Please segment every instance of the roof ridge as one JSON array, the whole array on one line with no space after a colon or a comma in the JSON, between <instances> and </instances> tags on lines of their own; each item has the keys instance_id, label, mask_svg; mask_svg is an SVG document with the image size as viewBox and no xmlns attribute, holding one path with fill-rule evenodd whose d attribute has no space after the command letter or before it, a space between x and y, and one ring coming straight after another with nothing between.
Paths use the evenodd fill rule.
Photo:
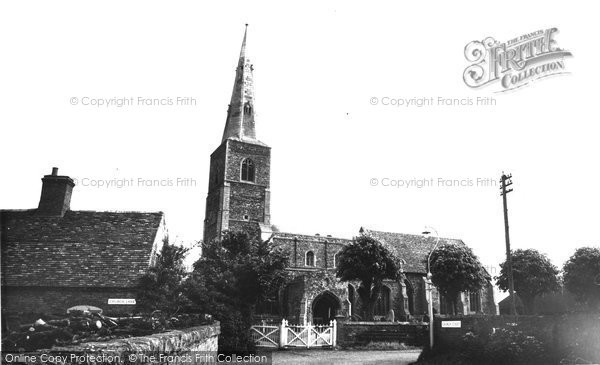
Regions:
<instances>
[{"instance_id":1,"label":"roof ridge","mask_svg":"<svg viewBox=\"0 0 600 365\"><path fill-rule=\"evenodd\" d=\"M367 232L374 232L388 234L397 235L401 235L426 238L433 237L420 234L405 233L397 232L382 231L369 229L363 227L363 230ZM461 241L462 243L462 239L458 238L442 237L441 235L439 238L443 240L448 240Z\"/></svg>"},{"instance_id":2,"label":"roof ridge","mask_svg":"<svg viewBox=\"0 0 600 365\"><path fill-rule=\"evenodd\" d=\"M126 210L120 211L122 210L75 210L71 209L66 212L77 212L108 213L129 213L152 214L160 214L164 215L165 213L162 211L144 211ZM0 209L0 212L34 212L38 210L37 208L32 208L28 209Z\"/></svg>"},{"instance_id":3,"label":"roof ridge","mask_svg":"<svg viewBox=\"0 0 600 365\"><path fill-rule=\"evenodd\" d=\"M319 238L328 238L337 239L348 240L352 240L352 238L348 238L342 237L322 235L317 236L314 234L297 233L278 231L280 232L273 232L276 237L278 233L279 234L284 234L296 236L303 236Z\"/></svg>"},{"instance_id":4,"label":"roof ridge","mask_svg":"<svg viewBox=\"0 0 600 365\"><path fill-rule=\"evenodd\" d=\"M0 212L21 212L32 211L36 211L37 209L38 208L22 209L13 209L7 208L9 209L0 209Z\"/></svg>"},{"instance_id":5,"label":"roof ridge","mask_svg":"<svg viewBox=\"0 0 600 365\"><path fill-rule=\"evenodd\" d=\"M67 212L82 212L87 213L85 212L100 213L130 213L149 214L160 214L164 215L164 211L144 211L126 210L120 211L122 210L70 210Z\"/></svg>"}]
</instances>

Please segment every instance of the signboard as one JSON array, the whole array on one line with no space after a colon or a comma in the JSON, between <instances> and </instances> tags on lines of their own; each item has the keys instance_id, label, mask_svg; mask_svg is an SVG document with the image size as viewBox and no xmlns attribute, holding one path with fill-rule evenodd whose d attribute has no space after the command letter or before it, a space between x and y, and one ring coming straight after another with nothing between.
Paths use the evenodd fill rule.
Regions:
<instances>
[{"instance_id":1,"label":"signboard","mask_svg":"<svg viewBox=\"0 0 600 365\"><path fill-rule=\"evenodd\" d=\"M136 299L116 298L109 298L108 300L108 304L111 305L135 305L136 303Z\"/></svg>"},{"instance_id":2,"label":"signboard","mask_svg":"<svg viewBox=\"0 0 600 365\"><path fill-rule=\"evenodd\" d=\"M441 323L441 327L444 328L461 328L461 321L442 321Z\"/></svg>"}]
</instances>

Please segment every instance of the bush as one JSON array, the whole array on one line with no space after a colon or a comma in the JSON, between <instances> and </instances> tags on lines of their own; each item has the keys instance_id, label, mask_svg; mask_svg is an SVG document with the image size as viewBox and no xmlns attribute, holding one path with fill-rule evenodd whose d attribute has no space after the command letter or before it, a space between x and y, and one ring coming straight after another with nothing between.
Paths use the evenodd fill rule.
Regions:
<instances>
[{"instance_id":1,"label":"bush","mask_svg":"<svg viewBox=\"0 0 600 365\"><path fill-rule=\"evenodd\" d=\"M417 364L458 364L465 365L470 364L509 365L528 364L550 364L552 361L544 344L533 336L527 336L523 332L512 329L500 329L491 334L478 334L471 332L465 334L457 345L451 348L436 348L432 351L425 349L419 358Z\"/></svg>"},{"instance_id":2,"label":"bush","mask_svg":"<svg viewBox=\"0 0 600 365\"><path fill-rule=\"evenodd\" d=\"M483 350L488 339L483 336L475 334L473 332L469 332L463 336L461 340L462 342L460 352L461 357L465 359L479 360L482 356L482 348Z\"/></svg>"},{"instance_id":3,"label":"bush","mask_svg":"<svg viewBox=\"0 0 600 365\"><path fill-rule=\"evenodd\" d=\"M169 243L168 238L164 238L163 247L156 257L156 264L150 267L144 275L139 280L137 291L137 310L142 313L150 313L156 310L160 310L168 315L174 315L190 308L191 303L186 296L184 283L188 275L184 264L184 260L189 250L188 248L173 245Z\"/></svg>"},{"instance_id":4,"label":"bush","mask_svg":"<svg viewBox=\"0 0 600 365\"><path fill-rule=\"evenodd\" d=\"M523 332L507 329L500 329L490 336L490 341L485 345L484 350L485 356L490 360L494 360L499 364L513 364L524 363L528 364L541 363L547 363L546 354L543 343L533 336L526 336Z\"/></svg>"},{"instance_id":5,"label":"bush","mask_svg":"<svg viewBox=\"0 0 600 365\"><path fill-rule=\"evenodd\" d=\"M221 333L219 337L219 351L223 353L250 353L255 349L250 333L250 329L253 323L257 305L261 303L275 298L280 288L284 287L289 274L286 270L287 257L279 246L270 241L263 241L256 237L252 237L243 232L226 232L222 240L217 240L203 244L203 256L194 264L194 272L185 284L185 293L189 298L201 311L212 314L221 324Z\"/></svg>"},{"instance_id":6,"label":"bush","mask_svg":"<svg viewBox=\"0 0 600 365\"><path fill-rule=\"evenodd\" d=\"M533 336L528 336L520 331L509 329L500 329L488 336L469 333L463 336L460 351L461 357L474 363L501 364L545 364L549 361L544 344Z\"/></svg>"}]
</instances>

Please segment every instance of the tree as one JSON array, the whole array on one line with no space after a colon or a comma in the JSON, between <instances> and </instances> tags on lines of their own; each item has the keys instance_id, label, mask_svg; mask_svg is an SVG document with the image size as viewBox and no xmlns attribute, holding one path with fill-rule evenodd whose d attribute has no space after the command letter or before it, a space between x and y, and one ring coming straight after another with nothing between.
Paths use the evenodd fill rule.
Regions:
<instances>
[{"instance_id":1,"label":"tree","mask_svg":"<svg viewBox=\"0 0 600 365\"><path fill-rule=\"evenodd\" d=\"M529 249L523 250L519 249L511 252L513 273L514 287L515 291L522 300L525 312L528 314L533 314L533 304L536 297L542 294L554 292L560 288L558 276L559 271L550 261L547 256L533 249ZM497 278L497 285L501 290L505 291L509 290L508 269L508 265L506 261L500 264L501 269L500 274Z\"/></svg>"},{"instance_id":2,"label":"tree","mask_svg":"<svg viewBox=\"0 0 600 365\"><path fill-rule=\"evenodd\" d=\"M204 245L203 255L194 265L194 272L187 284L190 298L203 312L212 314L221 324L221 334L219 338L219 351L228 353L250 351L254 348L250 336L250 328L253 323L254 312L258 302L273 297L286 283L289 274L285 270L287 263L287 256L271 242L253 238L243 232L226 232L222 240L215 240Z\"/></svg>"},{"instance_id":3,"label":"tree","mask_svg":"<svg viewBox=\"0 0 600 365\"><path fill-rule=\"evenodd\" d=\"M434 251L431 256L431 270L433 283L446 298L451 307L452 314L456 314L459 293L465 291L474 291L481 290L491 279L485 270L477 257L470 248L464 245L448 244L443 244Z\"/></svg>"},{"instance_id":4,"label":"tree","mask_svg":"<svg viewBox=\"0 0 600 365\"><path fill-rule=\"evenodd\" d=\"M576 250L575 252L564 265L563 270L563 278L565 287L575 295L576 300L587 305L591 309L596 310L600 309L600 248L592 247L583 247Z\"/></svg>"},{"instance_id":5,"label":"tree","mask_svg":"<svg viewBox=\"0 0 600 365\"><path fill-rule=\"evenodd\" d=\"M360 284L357 290L362 304L362 317L366 320L373 320L374 308L378 297L381 291L384 279L397 279L400 272L400 261L390 249L374 238L362 234L349 244L343 247L339 254L339 262L336 274L338 278L343 281L348 281L359 280Z\"/></svg>"},{"instance_id":6,"label":"tree","mask_svg":"<svg viewBox=\"0 0 600 365\"><path fill-rule=\"evenodd\" d=\"M169 244L168 238L164 238L162 250L157 254L155 265L151 266L139 281L137 297L137 309L144 312L151 312L155 310L160 310L164 312L168 315L172 315L180 311L190 303L185 294L185 287L184 282L188 275L187 271L184 264L184 260L189 250L188 248Z\"/></svg>"}]
</instances>

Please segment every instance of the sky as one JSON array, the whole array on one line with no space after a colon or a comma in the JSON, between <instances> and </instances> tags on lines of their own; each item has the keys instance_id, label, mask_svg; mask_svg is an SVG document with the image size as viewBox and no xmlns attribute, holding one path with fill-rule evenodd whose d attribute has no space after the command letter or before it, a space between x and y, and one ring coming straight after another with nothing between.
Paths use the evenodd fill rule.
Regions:
<instances>
[{"instance_id":1,"label":"sky","mask_svg":"<svg viewBox=\"0 0 600 365\"><path fill-rule=\"evenodd\" d=\"M505 256L504 222L498 181L502 172L513 173L513 190L508 197L512 249L533 248L547 254L559 268L578 246L600 246L597 208L600 204L598 160L598 90L596 13L590 4L545 1L489 3L475 2L235 2L149 1L59 2L25 1L2 3L0 10L0 43L4 56L0 58L0 152L2 156L0 207L14 209L37 208L43 175L55 168L77 180L71 204L73 210L164 211L171 238L183 243L201 240L208 180L209 155L220 144L245 23L249 23L247 52L254 65L257 137L272 147L271 176L271 218L282 231L352 238L362 227L385 231L419 234L429 225L444 237L460 238L471 247L494 276ZM490 87L471 90L463 81L465 44L491 36L502 42L540 29L559 28L554 40L574 55L565 59L567 74L543 79L517 90L498 94ZM433 98L436 104L422 107L389 105L395 100ZM495 105L460 105L461 99L493 98ZM117 106L118 100L131 100L129 105ZM118 181L130 181L129 186L118 186ZM426 179L430 185L416 187Z\"/></svg>"}]
</instances>

